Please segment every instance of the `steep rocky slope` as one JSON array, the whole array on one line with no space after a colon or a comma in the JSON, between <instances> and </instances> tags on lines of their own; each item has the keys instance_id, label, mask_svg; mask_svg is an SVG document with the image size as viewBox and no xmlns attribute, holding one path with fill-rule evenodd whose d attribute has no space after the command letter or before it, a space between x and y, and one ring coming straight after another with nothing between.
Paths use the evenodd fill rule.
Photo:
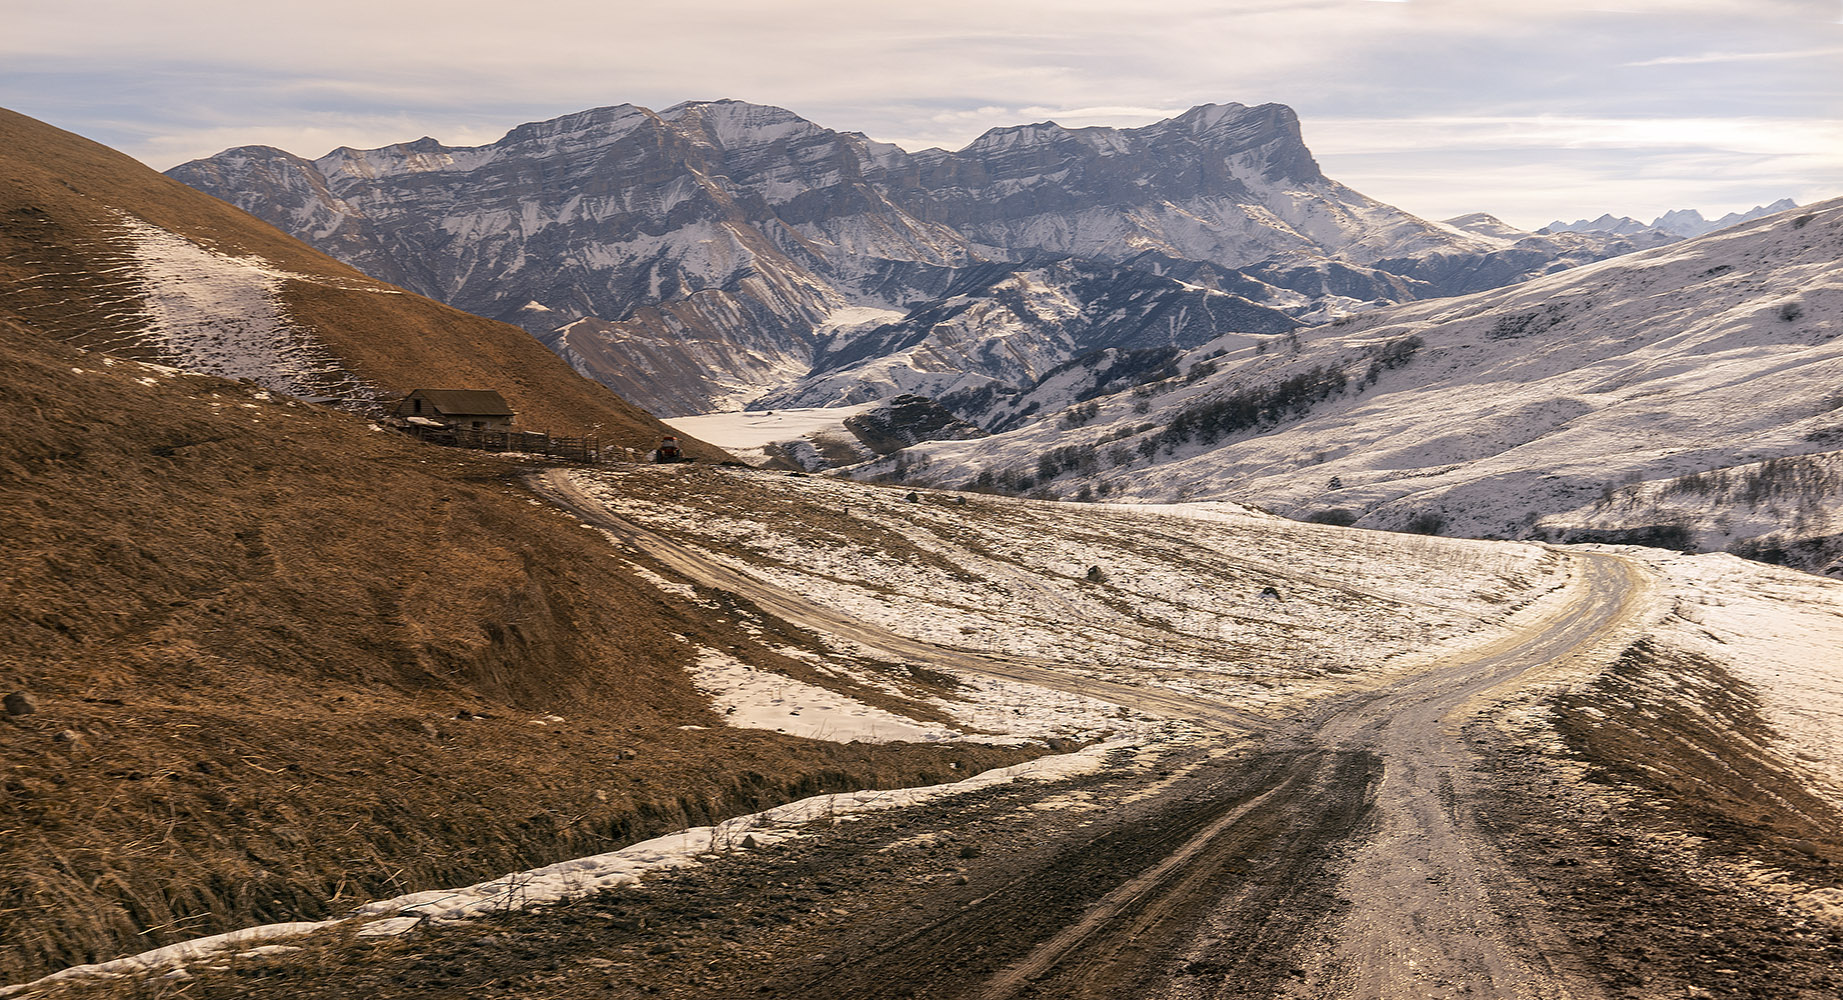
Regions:
<instances>
[{"instance_id":1,"label":"steep rocky slope","mask_svg":"<svg viewBox=\"0 0 1843 1000\"><path fill-rule=\"evenodd\" d=\"M1003 266L973 269L941 299L890 322L835 330L818 341L811 373L791 387L762 397L759 407L848 405L906 392L936 398L962 418L991 428L1016 412L1009 398L1071 361L1101 352L1183 350L1210 341L1227 329L1280 334L1302 325L1285 313L1238 295L1136 270L1069 260L1018 272Z\"/></svg>"}]
</instances>

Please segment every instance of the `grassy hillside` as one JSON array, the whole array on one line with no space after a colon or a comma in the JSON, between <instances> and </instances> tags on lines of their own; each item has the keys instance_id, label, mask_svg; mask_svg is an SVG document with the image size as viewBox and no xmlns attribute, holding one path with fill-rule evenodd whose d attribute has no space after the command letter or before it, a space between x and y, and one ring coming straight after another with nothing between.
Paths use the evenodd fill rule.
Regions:
<instances>
[{"instance_id":1,"label":"grassy hillside","mask_svg":"<svg viewBox=\"0 0 1843 1000\"><path fill-rule=\"evenodd\" d=\"M371 897L465 882L608 848L681 825L821 790L943 780L1026 754L967 747L846 746L722 728L681 668L702 644L770 670L796 666L721 615L642 583L616 547L524 490L517 461L421 445L353 416L272 394L256 384L160 369L84 347L86 337L124 326L120 277L102 271L112 212L129 203L147 221L243 252L273 254L290 269L360 287L363 280L148 170L106 170L114 154L9 115L0 132L0 413L0 693L28 693L37 710L0 720L0 983L261 921L317 918ZM296 319L318 300L330 318L315 328L330 347L371 334L377 352L426 358L431 381L454 382L470 370L433 335L387 348L386 330L474 331L469 347L510 359L502 389L527 414L579 392L567 409L648 439L658 427L604 391L513 343L525 335L403 295L340 290L294 278ZM50 164L62 155L75 164L64 178Z\"/></svg>"},{"instance_id":2,"label":"grassy hillside","mask_svg":"<svg viewBox=\"0 0 1843 1000\"><path fill-rule=\"evenodd\" d=\"M292 326L310 336L349 376L382 392L405 392L422 386L499 389L529 429L575 434L596 428L615 444L649 448L667 429L643 411L577 373L523 331L442 305L366 277L221 201L165 177L125 155L32 119L0 108L0 287L10 308L37 328L75 344L160 360L159 347L133 335L146 318L132 250L124 233L124 214L216 254L284 274L279 293L281 309ZM701 457L722 457L718 450L694 443L690 450Z\"/></svg>"}]
</instances>

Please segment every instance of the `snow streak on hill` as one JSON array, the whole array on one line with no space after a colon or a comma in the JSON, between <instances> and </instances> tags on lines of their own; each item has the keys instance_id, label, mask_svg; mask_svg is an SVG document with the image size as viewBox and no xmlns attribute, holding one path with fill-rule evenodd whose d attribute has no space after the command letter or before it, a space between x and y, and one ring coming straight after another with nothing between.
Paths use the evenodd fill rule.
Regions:
<instances>
[{"instance_id":1,"label":"snow streak on hill","mask_svg":"<svg viewBox=\"0 0 1843 1000\"><path fill-rule=\"evenodd\" d=\"M280 296L285 280L325 281L281 270L262 258L227 256L125 214L121 218L124 246L144 304L146 324L115 347L152 348L181 369L247 380L297 396L327 396L358 400L369 399L376 390L352 377L309 333L290 321Z\"/></svg>"}]
</instances>

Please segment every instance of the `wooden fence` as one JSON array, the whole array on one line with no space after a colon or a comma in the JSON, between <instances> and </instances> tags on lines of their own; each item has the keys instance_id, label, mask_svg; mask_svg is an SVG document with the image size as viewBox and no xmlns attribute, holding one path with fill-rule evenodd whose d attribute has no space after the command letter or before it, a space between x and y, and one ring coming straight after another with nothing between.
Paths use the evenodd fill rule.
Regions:
<instances>
[{"instance_id":1,"label":"wooden fence","mask_svg":"<svg viewBox=\"0 0 1843 1000\"><path fill-rule=\"evenodd\" d=\"M430 443L485 451L530 453L590 463L613 460L615 451L625 452L620 449L609 448L606 455L600 437L591 435L578 437L556 436L546 432L439 427L412 425L405 430L424 441Z\"/></svg>"}]
</instances>

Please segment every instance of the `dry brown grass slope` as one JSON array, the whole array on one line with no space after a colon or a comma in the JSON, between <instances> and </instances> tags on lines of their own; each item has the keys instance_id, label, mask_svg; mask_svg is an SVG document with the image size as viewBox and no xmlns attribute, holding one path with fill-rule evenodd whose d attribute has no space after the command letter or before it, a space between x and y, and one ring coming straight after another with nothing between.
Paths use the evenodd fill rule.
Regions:
<instances>
[{"instance_id":1,"label":"dry brown grass slope","mask_svg":"<svg viewBox=\"0 0 1843 1000\"><path fill-rule=\"evenodd\" d=\"M39 710L0 723L0 983L251 923L334 914L363 898L460 883L616 846L687 823L825 789L936 781L1019 758L1015 752L947 747L853 747L717 728L707 705L681 671L696 644L722 648L770 670L789 662L732 623L638 581L614 545L531 497L509 460L419 445L352 416L265 394L252 384L158 371L68 342L109 278L83 269L105 210L145 193L150 222L203 232L185 213L199 198L149 172L106 173L87 143L13 120L0 140L9 162L0 189L0 692L31 691ZM66 183L49 164L73 143L80 153ZM36 278L57 273L61 303ZM539 712L567 721L533 726ZM301 257L290 268L328 265Z\"/></svg>"},{"instance_id":2,"label":"dry brown grass slope","mask_svg":"<svg viewBox=\"0 0 1843 1000\"><path fill-rule=\"evenodd\" d=\"M646 413L575 371L520 329L460 311L378 282L312 249L236 208L159 174L121 153L11 111L0 109L0 291L34 326L82 346L98 346L98 338L123 321L118 267L118 211L222 253L258 257L300 276L284 283L282 302L294 325L309 332L352 374L385 392L427 387L498 388L519 414L522 427L578 434L595 426L615 444L648 448L668 429ZM716 448L693 442L689 450L700 458L724 457Z\"/></svg>"}]
</instances>

